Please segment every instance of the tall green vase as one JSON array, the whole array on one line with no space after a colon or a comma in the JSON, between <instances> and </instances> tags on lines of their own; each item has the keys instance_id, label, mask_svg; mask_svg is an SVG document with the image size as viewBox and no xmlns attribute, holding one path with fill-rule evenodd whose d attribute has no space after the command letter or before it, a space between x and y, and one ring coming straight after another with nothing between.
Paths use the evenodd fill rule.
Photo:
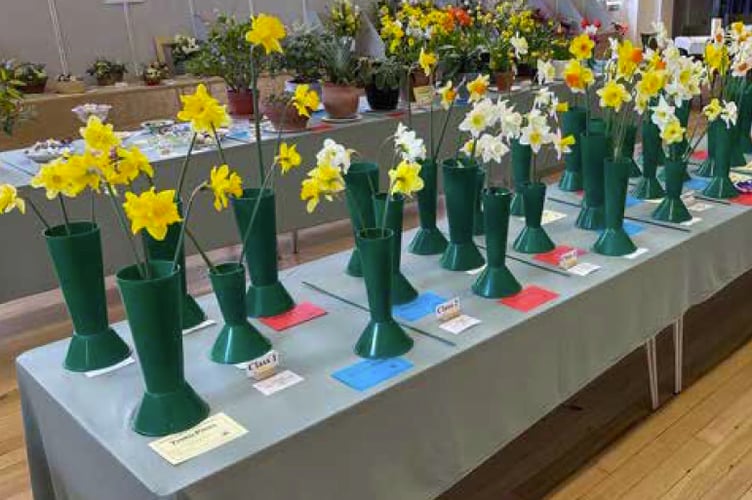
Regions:
<instances>
[{"instance_id":1,"label":"tall green vase","mask_svg":"<svg viewBox=\"0 0 752 500\"><path fill-rule=\"evenodd\" d=\"M394 236L391 238L392 248L392 298L395 305L405 304L413 301L418 295L417 291L402 273L401 268L402 238L403 224L404 196L400 194L389 196L385 193L379 193L373 196L374 211L378 227L382 227L382 221L386 222L384 227L391 230Z\"/></svg>"},{"instance_id":2,"label":"tall green vase","mask_svg":"<svg viewBox=\"0 0 752 500\"><path fill-rule=\"evenodd\" d=\"M486 173L482 166L477 169L476 184L476 189L474 210L473 223L473 236L482 236L485 232L482 201L482 193L485 182Z\"/></svg>"},{"instance_id":3,"label":"tall green vase","mask_svg":"<svg viewBox=\"0 0 752 500\"><path fill-rule=\"evenodd\" d=\"M262 194L260 188L244 189L243 196L232 200L237 226L242 239L245 235L259 197L258 208L249 237L245 244L245 257L249 272L251 282L246 295L247 312L250 317L265 317L278 315L294 308L294 300L279 280L278 273L278 263L275 197L273 190L265 189Z\"/></svg>"},{"instance_id":4,"label":"tall green vase","mask_svg":"<svg viewBox=\"0 0 752 500\"><path fill-rule=\"evenodd\" d=\"M375 226L372 198L379 190L379 171L377 163L367 162L353 162L344 177L346 186L345 194L346 204L349 212L354 235L361 229ZM362 277L363 273L359 256L359 250L356 246L353 250L347 265L346 273L355 277Z\"/></svg>"},{"instance_id":5,"label":"tall green vase","mask_svg":"<svg viewBox=\"0 0 752 500\"><path fill-rule=\"evenodd\" d=\"M605 226L604 199L604 163L608 150L608 141L605 134L592 132L588 134L581 134L580 140L582 155L582 162L584 194L582 202L582 207L575 223L578 228L589 230L596 230L601 229Z\"/></svg>"},{"instance_id":6,"label":"tall green vase","mask_svg":"<svg viewBox=\"0 0 752 500\"><path fill-rule=\"evenodd\" d=\"M475 201L477 190L477 163L462 159L467 165L450 158L442 164L445 189L445 195L450 237L449 243L441 257L440 264L443 268L456 271L464 271L478 268L484 264L484 260L473 240L473 225Z\"/></svg>"},{"instance_id":7,"label":"tall green vase","mask_svg":"<svg viewBox=\"0 0 752 500\"><path fill-rule=\"evenodd\" d=\"M738 124L739 132L738 147L742 156L745 154L752 154L752 138L749 136L752 128L752 85L747 84L745 88L739 109Z\"/></svg>"},{"instance_id":8,"label":"tall green vase","mask_svg":"<svg viewBox=\"0 0 752 500\"><path fill-rule=\"evenodd\" d=\"M404 354L412 348L414 341L392 317L392 299L393 233L390 229L370 228L361 230L356 235L356 244L359 248L362 261L370 314L370 320L355 345L354 352L363 358L376 359L390 358Z\"/></svg>"},{"instance_id":9,"label":"tall green vase","mask_svg":"<svg viewBox=\"0 0 752 500\"><path fill-rule=\"evenodd\" d=\"M630 172L629 176L632 178L636 178L642 175L641 170L634 159L634 155L637 131L636 125L632 124L625 125L624 136L622 142L622 154L630 163Z\"/></svg>"},{"instance_id":10,"label":"tall green vase","mask_svg":"<svg viewBox=\"0 0 752 500\"><path fill-rule=\"evenodd\" d=\"M665 172L666 196L655 210L652 215L654 219L668 222L679 223L693 219L685 205L681 197L687 165L685 161L677 160L667 160L664 170Z\"/></svg>"},{"instance_id":11,"label":"tall green vase","mask_svg":"<svg viewBox=\"0 0 752 500\"><path fill-rule=\"evenodd\" d=\"M523 199L525 206L525 226L515 240L513 248L517 251L523 253L543 253L554 249L555 245L542 227L541 222L545 199L546 189L546 185L540 182L534 183L526 183L523 189Z\"/></svg>"},{"instance_id":12,"label":"tall green vase","mask_svg":"<svg viewBox=\"0 0 752 500\"><path fill-rule=\"evenodd\" d=\"M658 180L656 175L662 149L662 143L658 127L646 116L642 124L642 173L631 193L636 199L655 199L662 198L665 194L663 187Z\"/></svg>"},{"instance_id":13,"label":"tall green vase","mask_svg":"<svg viewBox=\"0 0 752 500\"><path fill-rule=\"evenodd\" d=\"M581 145L577 139L574 145L571 146L571 152L565 156L565 168L559 182L559 186L561 190L571 192L579 191L583 188L581 154ZM573 107L561 115L561 119L562 135L567 136L572 135L576 140L585 130L587 121L586 116L586 109L579 107Z\"/></svg>"},{"instance_id":14,"label":"tall green vase","mask_svg":"<svg viewBox=\"0 0 752 500\"><path fill-rule=\"evenodd\" d=\"M730 130L722 119L717 119L709 125L710 129L709 133L713 134L715 143L714 157L715 161L712 178L706 187L703 191L703 195L713 198L720 199L732 198L738 196L739 192L733 184L729 177L730 167L731 142L734 134L733 127Z\"/></svg>"},{"instance_id":15,"label":"tall green vase","mask_svg":"<svg viewBox=\"0 0 752 500\"><path fill-rule=\"evenodd\" d=\"M181 300L182 294L179 271L173 270L172 262L152 261L150 265L151 279L142 279L136 266L127 267L117 272L117 281L132 334L146 389L132 422L132 427L137 433L148 436L162 436L189 429L204 420L209 415L209 407L185 380L184 372L183 343L181 324Z\"/></svg>"},{"instance_id":16,"label":"tall green vase","mask_svg":"<svg viewBox=\"0 0 752 500\"><path fill-rule=\"evenodd\" d=\"M209 271L210 280L224 320L224 324L213 345L210 355L212 361L223 364L235 364L252 360L264 355L271 350L271 342L248 322L247 315L245 279L245 268L236 262L217 265L214 269Z\"/></svg>"},{"instance_id":17,"label":"tall green vase","mask_svg":"<svg viewBox=\"0 0 752 500\"><path fill-rule=\"evenodd\" d=\"M185 272L185 251L183 246L180 252L178 263L180 267L180 283L182 294L182 327L184 330L192 328L204 322L207 318L205 313L200 307L193 297L188 293ZM166 236L162 241L152 238L146 231L142 232L148 254L150 260L156 260L173 261L177 247L182 226L182 223L176 223L169 226ZM178 202L178 209L182 216L182 203Z\"/></svg>"},{"instance_id":18,"label":"tall green vase","mask_svg":"<svg viewBox=\"0 0 752 500\"><path fill-rule=\"evenodd\" d=\"M708 178L709 177L713 177L715 162L716 141L715 137L717 132L715 132L713 127L708 127L707 138L707 157L700 165L695 172L696 176Z\"/></svg>"},{"instance_id":19,"label":"tall green vase","mask_svg":"<svg viewBox=\"0 0 752 500\"><path fill-rule=\"evenodd\" d=\"M424 182L424 187L417 194L420 226L409 246L409 252L418 255L437 255L443 253L447 245L447 241L444 235L436 226L437 208L438 179L436 162L432 160L423 160L421 164L420 176Z\"/></svg>"},{"instance_id":20,"label":"tall green vase","mask_svg":"<svg viewBox=\"0 0 752 500\"><path fill-rule=\"evenodd\" d=\"M511 157L514 192L510 207L511 215L520 217L524 215L523 189L526 183L530 182L531 172L532 150L530 146L520 144L518 138L511 141Z\"/></svg>"},{"instance_id":21,"label":"tall green vase","mask_svg":"<svg viewBox=\"0 0 752 500\"><path fill-rule=\"evenodd\" d=\"M45 231L44 235L48 250L74 329L63 364L68 371L82 372L104 368L116 364L128 357L131 348L110 328L107 312L100 230L96 224L88 222L73 222L68 225L68 229L63 225L53 227Z\"/></svg>"},{"instance_id":22,"label":"tall green vase","mask_svg":"<svg viewBox=\"0 0 752 500\"><path fill-rule=\"evenodd\" d=\"M511 198L511 193L508 189L492 187L483 191L484 221L486 228L486 242L487 264L472 287L473 292L477 295L487 298L497 298L506 297L517 293L523 288L508 268L505 261L506 257Z\"/></svg>"},{"instance_id":23,"label":"tall green vase","mask_svg":"<svg viewBox=\"0 0 752 500\"><path fill-rule=\"evenodd\" d=\"M622 157L614 160L606 159L604 176L605 184L605 228L593 246L593 250L598 254L610 256L623 256L634 252L637 248L623 227L624 214L629 176L631 166L628 159Z\"/></svg>"}]
</instances>

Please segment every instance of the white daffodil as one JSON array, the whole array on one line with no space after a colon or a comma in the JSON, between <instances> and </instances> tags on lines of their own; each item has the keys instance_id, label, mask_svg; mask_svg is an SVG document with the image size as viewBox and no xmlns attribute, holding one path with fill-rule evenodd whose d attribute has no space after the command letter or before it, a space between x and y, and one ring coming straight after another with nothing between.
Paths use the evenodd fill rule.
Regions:
<instances>
[{"instance_id":1,"label":"white daffodil","mask_svg":"<svg viewBox=\"0 0 752 500\"><path fill-rule=\"evenodd\" d=\"M546 85L554 82L556 75L556 71L554 66L550 61L538 59L537 64L537 75L536 75L539 85Z\"/></svg>"},{"instance_id":2,"label":"white daffodil","mask_svg":"<svg viewBox=\"0 0 752 500\"><path fill-rule=\"evenodd\" d=\"M661 129L670 120L675 116L675 107L670 105L663 96L661 96L658 105L651 107L652 113L651 121Z\"/></svg>"},{"instance_id":3,"label":"white daffodil","mask_svg":"<svg viewBox=\"0 0 752 500\"><path fill-rule=\"evenodd\" d=\"M514 50L515 58L520 59L522 56L527 54L529 49L527 40L523 37L520 36L518 32L514 36L510 38L510 42Z\"/></svg>"},{"instance_id":4,"label":"white daffodil","mask_svg":"<svg viewBox=\"0 0 752 500\"><path fill-rule=\"evenodd\" d=\"M331 166L340 168L345 175L348 172L351 161L351 156L354 151L346 148L332 140L327 138L324 142L323 147L316 155L317 160L317 164L322 165L326 164Z\"/></svg>"},{"instance_id":5,"label":"white daffodil","mask_svg":"<svg viewBox=\"0 0 752 500\"><path fill-rule=\"evenodd\" d=\"M417 137L415 131L408 129L404 124L400 122L394 137L395 139L395 148L401 156L403 160L413 163L426 157L426 148L423 139Z\"/></svg>"},{"instance_id":6,"label":"white daffodil","mask_svg":"<svg viewBox=\"0 0 752 500\"><path fill-rule=\"evenodd\" d=\"M528 125L537 128L542 129L548 126L547 117L537 108L533 108L526 116Z\"/></svg>"},{"instance_id":7,"label":"white daffodil","mask_svg":"<svg viewBox=\"0 0 752 500\"><path fill-rule=\"evenodd\" d=\"M508 100L501 101L500 99L496 106L501 128L501 133L508 139L515 139L519 137L523 119L522 115L514 110L514 106L507 107Z\"/></svg>"},{"instance_id":8,"label":"white daffodil","mask_svg":"<svg viewBox=\"0 0 752 500\"><path fill-rule=\"evenodd\" d=\"M484 163L492 161L499 163L502 161L503 156L507 154L509 150L508 146L502 141L501 137L490 135L492 134L484 134L478 139L475 152L477 157L479 155Z\"/></svg>"},{"instance_id":9,"label":"white daffodil","mask_svg":"<svg viewBox=\"0 0 752 500\"><path fill-rule=\"evenodd\" d=\"M557 159L561 161L563 154L567 154L571 153L571 146L575 144L575 139L573 135L569 135L562 137L561 133L561 129L557 129L555 134L552 134L552 142L557 153Z\"/></svg>"},{"instance_id":10,"label":"white daffodil","mask_svg":"<svg viewBox=\"0 0 752 500\"><path fill-rule=\"evenodd\" d=\"M465 116L465 117L458 127L460 131L466 132L470 133L473 138L478 138L489 126L489 118L487 111L481 108L474 106Z\"/></svg>"},{"instance_id":11,"label":"white daffodil","mask_svg":"<svg viewBox=\"0 0 752 500\"><path fill-rule=\"evenodd\" d=\"M529 145L533 152L537 154L544 145L552 142L553 136L548 126L543 127L539 127L532 125L528 125L521 130L521 135L519 140L520 144Z\"/></svg>"},{"instance_id":12,"label":"white daffodil","mask_svg":"<svg viewBox=\"0 0 752 500\"><path fill-rule=\"evenodd\" d=\"M738 114L738 110L735 102L731 101L724 101L724 106L720 114L721 119L723 119L727 126L728 129L736 125Z\"/></svg>"},{"instance_id":13,"label":"white daffodil","mask_svg":"<svg viewBox=\"0 0 752 500\"><path fill-rule=\"evenodd\" d=\"M652 29L655 34L655 39L657 44L660 49L665 48L669 40L667 29L662 21L653 21L652 25Z\"/></svg>"}]
</instances>

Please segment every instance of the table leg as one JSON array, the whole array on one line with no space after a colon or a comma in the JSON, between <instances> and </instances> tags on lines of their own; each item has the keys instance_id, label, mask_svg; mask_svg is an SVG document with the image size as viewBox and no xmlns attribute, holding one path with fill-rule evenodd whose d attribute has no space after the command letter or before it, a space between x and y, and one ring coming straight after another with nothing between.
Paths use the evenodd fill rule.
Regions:
<instances>
[{"instance_id":1,"label":"table leg","mask_svg":"<svg viewBox=\"0 0 752 500\"><path fill-rule=\"evenodd\" d=\"M682 391L683 385L683 314L673 323L673 330L675 373L675 382L674 393L678 394Z\"/></svg>"},{"instance_id":2,"label":"table leg","mask_svg":"<svg viewBox=\"0 0 752 500\"><path fill-rule=\"evenodd\" d=\"M652 409L655 410L659 407L658 380L656 345L656 338L654 337L646 341L645 346L647 358L649 381L649 385Z\"/></svg>"}]
</instances>

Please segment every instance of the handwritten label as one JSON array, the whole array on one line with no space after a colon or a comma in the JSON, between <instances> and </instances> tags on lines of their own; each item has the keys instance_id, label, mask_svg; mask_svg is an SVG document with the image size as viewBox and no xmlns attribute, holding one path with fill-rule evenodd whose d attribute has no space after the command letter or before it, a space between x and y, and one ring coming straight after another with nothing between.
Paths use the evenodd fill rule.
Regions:
<instances>
[{"instance_id":1,"label":"handwritten label","mask_svg":"<svg viewBox=\"0 0 752 500\"><path fill-rule=\"evenodd\" d=\"M253 378L256 380L262 380L271 376L276 373L276 369L279 364L279 352L272 350L266 354L249 362L247 366L247 372L248 376Z\"/></svg>"},{"instance_id":2,"label":"handwritten label","mask_svg":"<svg viewBox=\"0 0 752 500\"><path fill-rule=\"evenodd\" d=\"M177 465L227 443L247 433L247 430L224 413L218 413L208 418L191 429L164 437L149 443L150 448L171 464Z\"/></svg>"},{"instance_id":3,"label":"handwritten label","mask_svg":"<svg viewBox=\"0 0 752 500\"><path fill-rule=\"evenodd\" d=\"M305 380L300 376L289 370L285 370L275 375L254 384L253 387L260 391L263 395L268 396L292 386Z\"/></svg>"},{"instance_id":4,"label":"handwritten label","mask_svg":"<svg viewBox=\"0 0 752 500\"><path fill-rule=\"evenodd\" d=\"M558 264L560 268L567 270L577 265L578 262L579 250L575 248L571 250L564 253L560 256Z\"/></svg>"},{"instance_id":5,"label":"handwritten label","mask_svg":"<svg viewBox=\"0 0 752 500\"><path fill-rule=\"evenodd\" d=\"M434 98L435 92L434 87L430 86L421 86L413 88L413 93L415 97L415 101L417 106L422 107L427 107L431 106Z\"/></svg>"},{"instance_id":6,"label":"handwritten label","mask_svg":"<svg viewBox=\"0 0 752 500\"><path fill-rule=\"evenodd\" d=\"M435 311L436 316L439 321L447 321L456 317L460 315L461 309L460 301L459 297L455 297L451 299L436 306Z\"/></svg>"},{"instance_id":7,"label":"handwritten label","mask_svg":"<svg viewBox=\"0 0 752 500\"><path fill-rule=\"evenodd\" d=\"M468 329L481 323L481 321L468 315L462 314L439 325L441 329L453 334L456 335Z\"/></svg>"}]
</instances>

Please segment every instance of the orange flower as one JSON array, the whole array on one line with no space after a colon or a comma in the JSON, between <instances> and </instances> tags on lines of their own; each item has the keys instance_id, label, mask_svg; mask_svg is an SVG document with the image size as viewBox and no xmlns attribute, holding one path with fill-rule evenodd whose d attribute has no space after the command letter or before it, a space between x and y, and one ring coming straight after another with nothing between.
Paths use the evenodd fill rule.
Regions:
<instances>
[{"instance_id":1,"label":"orange flower","mask_svg":"<svg viewBox=\"0 0 752 500\"><path fill-rule=\"evenodd\" d=\"M449 10L450 13L454 19L459 25L464 27L472 25L472 20L470 16L465 9L458 7L450 7Z\"/></svg>"}]
</instances>

